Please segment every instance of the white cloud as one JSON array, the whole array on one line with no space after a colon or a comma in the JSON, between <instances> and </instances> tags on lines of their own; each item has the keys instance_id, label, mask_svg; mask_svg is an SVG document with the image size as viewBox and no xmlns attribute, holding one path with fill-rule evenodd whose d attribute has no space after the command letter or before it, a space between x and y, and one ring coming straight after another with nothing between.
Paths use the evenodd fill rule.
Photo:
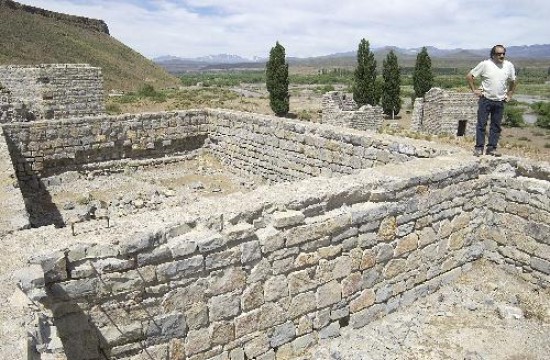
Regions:
<instances>
[{"instance_id":1,"label":"white cloud","mask_svg":"<svg viewBox=\"0 0 550 360\"><path fill-rule=\"evenodd\" d=\"M278 41L285 47L288 56L315 56L354 50L362 38L369 40L372 46L393 45L403 47L435 46L442 48L488 48L497 43L509 45L525 45L549 43L550 25L550 2L543 0L405 0L374 0L369 1L347 0L281 0L275 1L257 0L100 0L20 0L24 3L54 11L102 19L107 23L112 36L146 56L153 57L170 54L185 57L193 57L223 53L245 56L267 56L271 47Z\"/></svg>"}]
</instances>

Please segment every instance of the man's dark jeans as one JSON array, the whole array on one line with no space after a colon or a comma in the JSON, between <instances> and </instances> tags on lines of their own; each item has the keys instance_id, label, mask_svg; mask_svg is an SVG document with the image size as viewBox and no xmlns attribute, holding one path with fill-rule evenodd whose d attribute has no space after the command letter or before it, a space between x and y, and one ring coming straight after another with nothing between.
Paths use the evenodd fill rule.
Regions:
<instances>
[{"instance_id":1,"label":"man's dark jeans","mask_svg":"<svg viewBox=\"0 0 550 360\"><path fill-rule=\"evenodd\" d=\"M476 135L476 143L475 147L478 149L483 149L485 142L485 138L487 122L490 114L490 128L487 147L488 151L496 150L501 131L501 124L503 116L505 101L500 101L490 100L484 97L480 97L478 105Z\"/></svg>"}]
</instances>

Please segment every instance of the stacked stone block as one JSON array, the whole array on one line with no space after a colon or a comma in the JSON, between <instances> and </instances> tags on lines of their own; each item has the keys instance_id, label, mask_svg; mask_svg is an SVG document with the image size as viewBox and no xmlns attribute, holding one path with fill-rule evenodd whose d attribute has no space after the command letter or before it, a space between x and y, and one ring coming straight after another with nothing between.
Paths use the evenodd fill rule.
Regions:
<instances>
[{"instance_id":1,"label":"stacked stone block","mask_svg":"<svg viewBox=\"0 0 550 360\"><path fill-rule=\"evenodd\" d=\"M119 245L78 245L36 260L45 270L44 288L35 287L26 291L44 303L55 304L57 332L65 344L71 336L72 351L87 359L100 359L103 354L112 359L154 354L152 358L210 359L256 359L297 358L321 339L339 336L341 326L360 327L436 290L459 275L471 261L480 257L483 249L474 234L480 223L474 199L487 183L476 182L478 168L472 164L458 166L451 161L437 161L437 171L412 171L409 176L393 177L382 170L376 177L365 176L359 181L347 176L337 179L334 190L327 193L321 178L296 184L297 195L289 202L276 202L277 185L266 192L262 203L247 203L243 197L238 209L226 207L220 214L208 208L177 224L121 241ZM93 328L74 328L86 318Z\"/></svg>"},{"instance_id":2,"label":"stacked stone block","mask_svg":"<svg viewBox=\"0 0 550 360\"><path fill-rule=\"evenodd\" d=\"M22 181L60 171L77 169L85 164L132 158L157 158L172 154L177 154L202 147L208 134L207 117L203 112L169 112L136 114L128 114L116 116L90 117L8 124L4 125L4 131L12 145L10 149L18 177Z\"/></svg>"},{"instance_id":3,"label":"stacked stone block","mask_svg":"<svg viewBox=\"0 0 550 360\"><path fill-rule=\"evenodd\" d=\"M26 118L15 118L10 121L22 121L48 119L57 119L98 115L105 113L102 75L100 69L86 64L45 64L36 66L24 66L14 65L0 66L0 83L10 91L12 98L23 105L27 110Z\"/></svg>"},{"instance_id":4,"label":"stacked stone block","mask_svg":"<svg viewBox=\"0 0 550 360\"><path fill-rule=\"evenodd\" d=\"M226 161L234 168L253 173L272 181L291 181L316 176L327 176L349 174L361 169L370 168L390 163L398 163L421 157L433 157L448 152L444 149L435 149L419 142L397 143L397 138L387 137L370 133L359 132L346 128L279 119L269 116L237 112L209 111L211 129L208 148L213 154Z\"/></svg>"},{"instance_id":5,"label":"stacked stone block","mask_svg":"<svg viewBox=\"0 0 550 360\"><path fill-rule=\"evenodd\" d=\"M432 134L439 134L458 135L460 121L465 122L464 133L460 136L474 136L477 119L477 98L470 93L458 93L436 88L432 88L425 94L424 99L415 99L411 127L412 130Z\"/></svg>"},{"instance_id":6,"label":"stacked stone block","mask_svg":"<svg viewBox=\"0 0 550 360\"><path fill-rule=\"evenodd\" d=\"M376 131L382 126L383 120L383 111L381 107L377 106L374 107L369 105L363 106L359 108L351 96L338 91L332 91L323 95L322 102L322 113L321 122L327 124L352 128L362 130L369 130Z\"/></svg>"},{"instance_id":7,"label":"stacked stone block","mask_svg":"<svg viewBox=\"0 0 550 360\"><path fill-rule=\"evenodd\" d=\"M327 176L352 173L358 170L396 162L408 161L418 157L432 157L449 153L449 149L439 149L428 144L414 141L402 142L398 138L352 131L328 126L281 120L275 117L247 113L216 110L191 110L184 111L90 117L5 124L4 131L11 145L10 150L19 180L25 181L55 172L78 169L81 165L132 158L157 158L203 147L235 169L253 173L275 182L293 180L322 175Z\"/></svg>"},{"instance_id":8,"label":"stacked stone block","mask_svg":"<svg viewBox=\"0 0 550 360\"><path fill-rule=\"evenodd\" d=\"M486 244L488 257L517 275L527 280L545 287L549 286L550 258L550 165L546 163L539 164L527 162L519 163L515 167L503 165L504 171L489 175L484 180L491 184L492 190L487 200L488 208L490 212L489 220L482 228L481 235Z\"/></svg>"}]
</instances>

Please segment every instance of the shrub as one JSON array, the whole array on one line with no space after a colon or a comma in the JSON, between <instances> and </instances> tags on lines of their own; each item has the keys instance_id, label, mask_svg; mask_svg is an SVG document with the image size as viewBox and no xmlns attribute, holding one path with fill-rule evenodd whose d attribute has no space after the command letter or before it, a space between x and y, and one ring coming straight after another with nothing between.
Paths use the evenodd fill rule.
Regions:
<instances>
[{"instance_id":1,"label":"shrub","mask_svg":"<svg viewBox=\"0 0 550 360\"><path fill-rule=\"evenodd\" d=\"M312 117L312 115L306 110L302 110L298 113L297 118L303 121L311 121Z\"/></svg>"},{"instance_id":2,"label":"shrub","mask_svg":"<svg viewBox=\"0 0 550 360\"><path fill-rule=\"evenodd\" d=\"M538 102L531 105L532 109L537 113L537 120L535 124L535 125L543 128L550 129L550 103L546 102Z\"/></svg>"},{"instance_id":3,"label":"shrub","mask_svg":"<svg viewBox=\"0 0 550 360\"><path fill-rule=\"evenodd\" d=\"M140 88L137 95L143 98L148 98L156 102L165 102L166 100L166 96L163 92L158 92L152 85L148 84L147 84Z\"/></svg>"},{"instance_id":4,"label":"shrub","mask_svg":"<svg viewBox=\"0 0 550 360\"><path fill-rule=\"evenodd\" d=\"M523 120L523 111L521 108L514 106L510 105L505 108L504 115L504 120L503 124L504 126L515 127L521 127L525 125L524 121Z\"/></svg>"}]
</instances>

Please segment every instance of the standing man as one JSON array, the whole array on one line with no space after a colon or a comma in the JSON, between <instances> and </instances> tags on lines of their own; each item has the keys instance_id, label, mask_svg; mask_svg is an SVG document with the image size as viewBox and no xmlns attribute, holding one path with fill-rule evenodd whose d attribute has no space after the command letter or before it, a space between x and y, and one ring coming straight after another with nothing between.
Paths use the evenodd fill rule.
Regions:
<instances>
[{"instance_id":1,"label":"standing man","mask_svg":"<svg viewBox=\"0 0 550 360\"><path fill-rule=\"evenodd\" d=\"M504 103L510 101L516 86L516 77L514 65L505 59L506 50L503 45L495 45L490 52L490 59L482 61L467 74L466 78L470 88L475 95L479 97L477 117L476 136L476 143L474 151L474 155L479 156L483 154L487 121L490 115L491 120L488 141L485 154L495 156L500 156L496 149L501 131L501 125L504 109ZM481 86L477 89L474 79L480 77L481 79Z\"/></svg>"}]
</instances>

